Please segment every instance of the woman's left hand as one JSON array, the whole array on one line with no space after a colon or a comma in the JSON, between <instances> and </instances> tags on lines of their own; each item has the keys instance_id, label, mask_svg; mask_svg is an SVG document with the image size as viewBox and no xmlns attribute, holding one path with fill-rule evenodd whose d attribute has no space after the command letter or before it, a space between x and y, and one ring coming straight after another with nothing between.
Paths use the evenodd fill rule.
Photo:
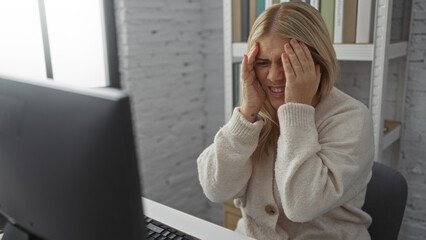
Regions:
<instances>
[{"instance_id":1,"label":"woman's left hand","mask_svg":"<svg viewBox=\"0 0 426 240\"><path fill-rule=\"evenodd\" d=\"M286 79L285 96L285 103L291 102L312 105L321 79L321 74L319 65L314 63L312 56L307 46L302 42L298 43L296 39L291 39L290 43L286 43L284 46L284 51L281 57L283 64Z\"/></svg>"}]
</instances>

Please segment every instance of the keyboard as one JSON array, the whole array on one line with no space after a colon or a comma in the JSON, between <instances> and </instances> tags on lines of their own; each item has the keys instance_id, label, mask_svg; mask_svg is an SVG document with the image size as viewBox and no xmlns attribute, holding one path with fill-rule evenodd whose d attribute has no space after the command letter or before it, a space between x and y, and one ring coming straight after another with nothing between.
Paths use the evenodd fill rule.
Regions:
<instances>
[{"instance_id":1,"label":"keyboard","mask_svg":"<svg viewBox=\"0 0 426 240\"><path fill-rule=\"evenodd\" d=\"M174 228L155 220L146 216L145 217L146 229L147 235L147 239L150 240L154 239L165 240L171 240L169 239L178 240L199 240L199 239L186 233L180 231Z\"/></svg>"},{"instance_id":2,"label":"keyboard","mask_svg":"<svg viewBox=\"0 0 426 240\"><path fill-rule=\"evenodd\" d=\"M164 224L146 216L145 217L146 227L147 239L149 240L153 239L164 240L199 240L199 239L186 233L179 231L174 228ZM0 231L0 240L2 239L3 230L1 228Z\"/></svg>"}]
</instances>

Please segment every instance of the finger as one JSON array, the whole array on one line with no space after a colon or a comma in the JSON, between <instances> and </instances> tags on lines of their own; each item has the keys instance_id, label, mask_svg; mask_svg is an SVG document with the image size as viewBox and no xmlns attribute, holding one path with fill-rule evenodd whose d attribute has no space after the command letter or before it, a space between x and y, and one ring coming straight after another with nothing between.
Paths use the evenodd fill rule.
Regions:
<instances>
[{"instance_id":1,"label":"finger","mask_svg":"<svg viewBox=\"0 0 426 240\"><path fill-rule=\"evenodd\" d=\"M291 66L289 58L287 54L286 53L282 53L281 57L283 64L283 65L285 76L287 80L291 80L295 78L295 74L292 66Z\"/></svg>"},{"instance_id":2,"label":"finger","mask_svg":"<svg viewBox=\"0 0 426 240\"><path fill-rule=\"evenodd\" d=\"M303 70L301 65L295 53L290 45L291 44L285 44L285 52L287 57L288 57L287 59L291 65L294 72L295 76L301 75L303 74Z\"/></svg>"},{"instance_id":3,"label":"finger","mask_svg":"<svg viewBox=\"0 0 426 240\"><path fill-rule=\"evenodd\" d=\"M250 49L249 52L246 54L249 58L251 56L253 51L254 51L255 45L256 44L253 44Z\"/></svg>"},{"instance_id":4,"label":"finger","mask_svg":"<svg viewBox=\"0 0 426 240\"><path fill-rule=\"evenodd\" d=\"M244 54L243 59L241 65L241 77L244 81L247 77L247 68L248 68L247 66L248 58L246 54Z\"/></svg>"},{"instance_id":5,"label":"finger","mask_svg":"<svg viewBox=\"0 0 426 240\"><path fill-rule=\"evenodd\" d=\"M259 80L255 81L255 86L254 84L255 88L259 91L258 92L262 94L263 91L263 94L266 94L265 90L259 81L257 81Z\"/></svg>"},{"instance_id":6,"label":"finger","mask_svg":"<svg viewBox=\"0 0 426 240\"><path fill-rule=\"evenodd\" d=\"M321 79L321 72L320 65L318 64L315 65L316 79L316 83L320 84L319 83Z\"/></svg>"},{"instance_id":7,"label":"finger","mask_svg":"<svg viewBox=\"0 0 426 240\"><path fill-rule=\"evenodd\" d=\"M305 55L305 53L301 46L296 39L291 39L290 43L295 54L299 61L304 72L306 72L307 70L314 69L312 68L314 67L309 64Z\"/></svg>"},{"instance_id":8,"label":"finger","mask_svg":"<svg viewBox=\"0 0 426 240\"><path fill-rule=\"evenodd\" d=\"M248 64L253 64L257 55L259 49L258 46L257 42L255 42L253 46L248 55Z\"/></svg>"},{"instance_id":9,"label":"finger","mask_svg":"<svg viewBox=\"0 0 426 240\"><path fill-rule=\"evenodd\" d=\"M308 62L310 63L312 68L313 68L315 63L314 62L312 56L312 55L309 49L305 43L301 42L301 44L300 44L304 52Z\"/></svg>"}]
</instances>

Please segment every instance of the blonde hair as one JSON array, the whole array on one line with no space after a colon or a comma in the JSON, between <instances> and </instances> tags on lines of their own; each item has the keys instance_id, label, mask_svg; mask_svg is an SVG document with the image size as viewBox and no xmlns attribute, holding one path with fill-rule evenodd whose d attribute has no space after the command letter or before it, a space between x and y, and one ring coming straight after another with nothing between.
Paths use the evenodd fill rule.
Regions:
<instances>
[{"instance_id":1,"label":"blonde hair","mask_svg":"<svg viewBox=\"0 0 426 240\"><path fill-rule=\"evenodd\" d=\"M248 39L247 53L252 45L262 37L268 35L273 35L289 39L293 38L306 44L311 52L314 62L320 66L321 72L321 79L317 93L320 101L328 95L333 87L338 74L338 65L333 45L328 32L324 21L318 11L310 5L302 2L288 2L286 3L276 4L267 9L255 20ZM268 154L269 147L276 149L279 135L279 130L278 119L276 111L267 99L258 114L264 119L265 123L259 138L259 143L252 157L256 164L264 154Z\"/></svg>"}]
</instances>

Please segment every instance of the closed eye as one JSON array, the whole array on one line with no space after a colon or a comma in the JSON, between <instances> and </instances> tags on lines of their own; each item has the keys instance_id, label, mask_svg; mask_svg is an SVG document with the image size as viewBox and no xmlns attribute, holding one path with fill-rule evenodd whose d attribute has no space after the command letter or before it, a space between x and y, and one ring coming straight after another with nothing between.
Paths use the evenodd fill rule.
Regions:
<instances>
[{"instance_id":1,"label":"closed eye","mask_svg":"<svg viewBox=\"0 0 426 240\"><path fill-rule=\"evenodd\" d=\"M256 65L261 66L266 66L270 63L267 61L256 61Z\"/></svg>"}]
</instances>

